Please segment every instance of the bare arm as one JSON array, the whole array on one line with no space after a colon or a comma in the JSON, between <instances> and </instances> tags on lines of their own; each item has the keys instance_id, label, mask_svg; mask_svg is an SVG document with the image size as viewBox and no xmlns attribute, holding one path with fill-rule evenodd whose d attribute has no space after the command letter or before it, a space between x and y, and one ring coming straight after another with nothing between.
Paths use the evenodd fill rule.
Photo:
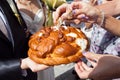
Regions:
<instances>
[{"instance_id":1,"label":"bare arm","mask_svg":"<svg viewBox=\"0 0 120 80\"><path fill-rule=\"evenodd\" d=\"M103 12L104 10L105 15L111 15L112 16L120 14L120 7L119 3L120 5L120 0L111 0L113 1L108 1L108 2L100 5L96 5L96 8L101 9Z\"/></svg>"},{"instance_id":2,"label":"bare arm","mask_svg":"<svg viewBox=\"0 0 120 80\"><path fill-rule=\"evenodd\" d=\"M103 28L104 28L114 34L118 36L120 36L120 20L118 20L110 16L105 16L105 19L103 24Z\"/></svg>"}]
</instances>

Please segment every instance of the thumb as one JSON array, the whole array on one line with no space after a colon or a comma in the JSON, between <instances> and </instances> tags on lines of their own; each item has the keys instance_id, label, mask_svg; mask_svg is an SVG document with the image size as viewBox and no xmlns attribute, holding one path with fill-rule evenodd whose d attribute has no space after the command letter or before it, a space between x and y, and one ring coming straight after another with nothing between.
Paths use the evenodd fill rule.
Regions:
<instances>
[{"instance_id":1,"label":"thumb","mask_svg":"<svg viewBox=\"0 0 120 80\"><path fill-rule=\"evenodd\" d=\"M101 54L97 54L90 52L84 52L83 55L87 58L91 60L95 60L97 61L103 56Z\"/></svg>"},{"instance_id":2,"label":"thumb","mask_svg":"<svg viewBox=\"0 0 120 80\"><path fill-rule=\"evenodd\" d=\"M59 16L58 16L57 12L53 12L52 16L54 24L55 23L57 23L57 20Z\"/></svg>"}]
</instances>

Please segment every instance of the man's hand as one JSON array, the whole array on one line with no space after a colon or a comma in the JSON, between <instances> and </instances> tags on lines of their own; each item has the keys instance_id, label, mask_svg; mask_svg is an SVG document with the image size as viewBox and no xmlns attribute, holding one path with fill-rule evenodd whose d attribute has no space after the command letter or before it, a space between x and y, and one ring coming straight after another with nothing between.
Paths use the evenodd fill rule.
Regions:
<instances>
[{"instance_id":1,"label":"man's hand","mask_svg":"<svg viewBox=\"0 0 120 80\"><path fill-rule=\"evenodd\" d=\"M33 72L37 72L41 70L43 70L48 68L50 67L43 64L38 64L33 61L29 58L24 58L26 59L22 59L21 62L21 68L24 69L30 68Z\"/></svg>"}]
</instances>

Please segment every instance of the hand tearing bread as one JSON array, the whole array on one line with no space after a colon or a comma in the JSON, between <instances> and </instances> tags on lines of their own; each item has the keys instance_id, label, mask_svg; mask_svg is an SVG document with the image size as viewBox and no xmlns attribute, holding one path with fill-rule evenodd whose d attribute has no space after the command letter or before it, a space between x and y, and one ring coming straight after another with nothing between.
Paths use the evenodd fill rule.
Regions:
<instances>
[{"instance_id":1,"label":"hand tearing bread","mask_svg":"<svg viewBox=\"0 0 120 80\"><path fill-rule=\"evenodd\" d=\"M84 51L88 49L89 45L88 40L84 33L80 30L74 27L68 27L62 26L59 28L58 28L55 26L51 27L46 27L42 29L38 32L32 35L29 41L29 45L28 56L34 61L38 63L47 65L51 66L63 64L66 64L77 61L78 60L82 57L83 57L82 55L82 51Z\"/></svg>"}]
</instances>

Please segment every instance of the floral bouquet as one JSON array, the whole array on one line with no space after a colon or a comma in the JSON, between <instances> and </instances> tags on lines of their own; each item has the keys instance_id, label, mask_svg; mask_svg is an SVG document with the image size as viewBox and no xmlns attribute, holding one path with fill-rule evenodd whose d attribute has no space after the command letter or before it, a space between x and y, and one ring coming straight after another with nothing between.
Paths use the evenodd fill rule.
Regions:
<instances>
[{"instance_id":1,"label":"floral bouquet","mask_svg":"<svg viewBox=\"0 0 120 80\"><path fill-rule=\"evenodd\" d=\"M57 10L55 9L57 8L64 3L66 3L66 0L41 0L45 3L47 10L46 14L47 12L46 19L45 26L52 26L53 24L53 15L52 17L53 11Z\"/></svg>"}]
</instances>

